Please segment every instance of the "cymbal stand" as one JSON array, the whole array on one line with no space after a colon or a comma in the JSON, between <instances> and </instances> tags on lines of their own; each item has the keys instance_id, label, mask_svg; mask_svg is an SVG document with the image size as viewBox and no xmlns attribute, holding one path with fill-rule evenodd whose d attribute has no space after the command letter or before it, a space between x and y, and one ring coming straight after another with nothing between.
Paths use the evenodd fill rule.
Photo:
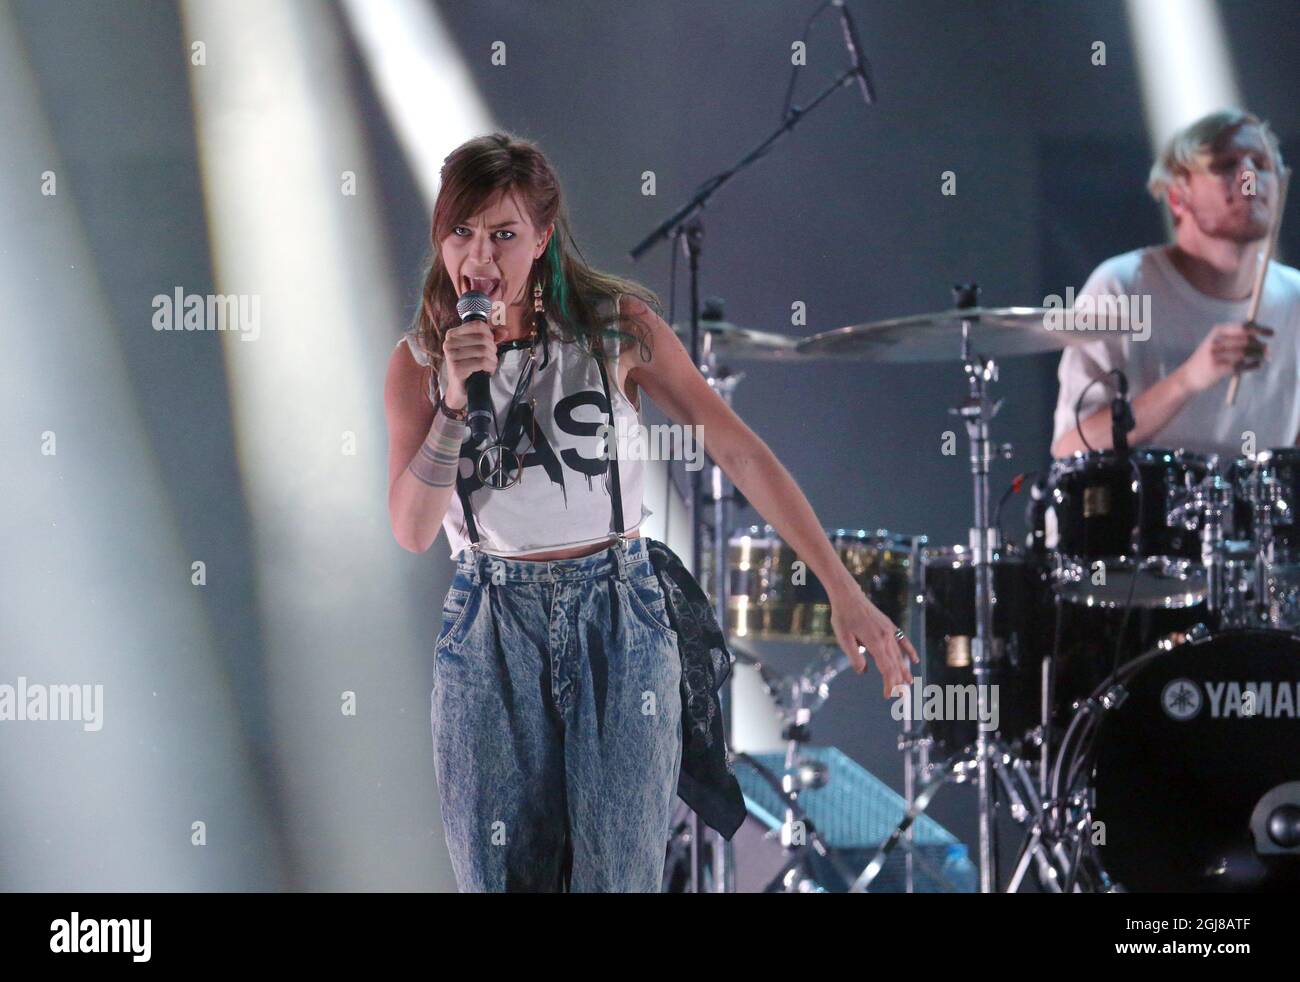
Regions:
<instances>
[{"instance_id":1,"label":"cymbal stand","mask_svg":"<svg viewBox=\"0 0 1300 982\"><path fill-rule=\"evenodd\" d=\"M1248 490L1253 509L1253 535L1255 542L1254 583L1255 596L1251 616L1256 626L1277 626L1273 621L1269 592L1270 582L1269 573L1274 561L1274 523L1279 518L1276 514L1280 494L1275 482L1271 478L1261 474L1257 466L1250 479Z\"/></svg>"},{"instance_id":2,"label":"cymbal stand","mask_svg":"<svg viewBox=\"0 0 1300 982\"><path fill-rule=\"evenodd\" d=\"M961 417L965 424L970 442L970 465L974 497L974 524L970 531L970 545L975 584L976 635L971 640L971 656L977 695L978 719L987 719L993 637L992 614L995 597L991 562L996 543L990 515L989 476L994 450L990 442L989 427L1001 404L991 402L987 386L998 378L995 362L973 353L971 331L978 318L971 317L962 320L962 360L969 387L966 401L950 412ZM996 824L996 804L991 763L993 751L986 730L977 728L975 751L977 770L978 822L978 862L981 893L995 892L998 885L995 848ZM954 306L960 310L977 306L979 287L973 283L954 286Z\"/></svg>"},{"instance_id":3,"label":"cymbal stand","mask_svg":"<svg viewBox=\"0 0 1300 982\"><path fill-rule=\"evenodd\" d=\"M1168 516L1168 524L1200 533L1203 563L1206 575L1207 595L1206 606L1208 614L1218 617L1225 615L1225 604L1230 602L1225 586L1225 554L1224 517L1231 514L1234 504L1233 487L1226 478L1212 470L1200 483L1181 491L1171 499L1174 505Z\"/></svg>"},{"instance_id":4,"label":"cymbal stand","mask_svg":"<svg viewBox=\"0 0 1300 982\"><path fill-rule=\"evenodd\" d=\"M820 661L810 665L797 677L779 676L757 659L748 659L758 672L782 723L781 733L787 744L781 774L776 774L748 753L737 754L737 759L746 762L782 799L784 810L782 824L774 831L779 837L786 859L780 870L772 877L763 892L824 892L812 865L814 854L826 862L845 883L852 883L855 874L827 843L798 800L804 791L825 787L830 780L829 769L822 761L802 756L802 747L811 741L811 718L826 701L832 681L850 666L848 658L837 646L826 645Z\"/></svg>"},{"instance_id":5,"label":"cymbal stand","mask_svg":"<svg viewBox=\"0 0 1300 982\"><path fill-rule=\"evenodd\" d=\"M726 474L710 455L710 497L713 505L712 566L712 593L717 621L725 634L727 630L728 596L728 577L727 554L733 497ZM712 335L705 332L701 338L701 358L698 368L709 385L729 407L732 403L735 389L745 373L731 371L718 365L716 352L712 349ZM726 884L732 879L727 868L732 846L720 834L706 826L697 815L692 815L693 841L700 841L699 836L707 836L710 845L711 879L715 892L724 892ZM704 501L699 480L702 472L697 470L692 474L693 503L692 515L701 516ZM730 712L731 682L730 677L719 692L720 710L726 719ZM694 523L696 556L701 555L703 523L697 519ZM706 319L722 319L721 306L713 302L706 312ZM702 872L698 857L694 868Z\"/></svg>"},{"instance_id":6,"label":"cymbal stand","mask_svg":"<svg viewBox=\"0 0 1300 982\"><path fill-rule=\"evenodd\" d=\"M925 603L925 548L927 541L926 536L913 536L911 544L909 576L908 619L908 636L924 648L926 636ZM909 809L916 799L916 782L919 775L929 771L929 740L919 739L910 712L904 718L898 747L904 754L903 795ZM904 878L906 894L915 892L914 854L911 849L912 832L910 828L905 831L906 847Z\"/></svg>"}]
</instances>

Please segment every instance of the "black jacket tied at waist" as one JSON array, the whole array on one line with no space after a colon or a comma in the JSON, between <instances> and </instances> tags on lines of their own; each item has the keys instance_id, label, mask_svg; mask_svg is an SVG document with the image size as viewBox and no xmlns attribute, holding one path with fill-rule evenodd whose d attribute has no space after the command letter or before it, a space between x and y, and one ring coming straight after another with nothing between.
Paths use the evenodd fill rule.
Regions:
<instances>
[{"instance_id":1,"label":"black jacket tied at waist","mask_svg":"<svg viewBox=\"0 0 1300 982\"><path fill-rule=\"evenodd\" d=\"M678 557L665 543L646 537L647 546L666 598L669 617L677 636L682 667L681 684L683 735L682 762L677 794L709 826L730 840L745 819L746 809L741 790L732 768L725 740L722 711L718 693L731 672L731 656L709 599Z\"/></svg>"}]
</instances>

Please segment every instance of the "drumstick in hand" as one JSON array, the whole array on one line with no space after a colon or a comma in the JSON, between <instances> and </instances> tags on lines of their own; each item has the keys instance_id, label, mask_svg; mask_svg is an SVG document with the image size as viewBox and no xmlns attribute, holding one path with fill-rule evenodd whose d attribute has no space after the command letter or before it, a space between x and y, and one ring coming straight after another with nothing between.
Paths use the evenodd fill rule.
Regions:
<instances>
[{"instance_id":1,"label":"drumstick in hand","mask_svg":"<svg viewBox=\"0 0 1300 982\"><path fill-rule=\"evenodd\" d=\"M1262 296L1262 290L1268 267L1276 248L1290 175L1290 168L1284 168L1280 174L1279 191L1275 209L1271 218L1268 236L1257 264L1246 322L1251 325L1256 319ZM1242 376L1241 369L1236 369L1228 389L1226 400L1227 406L1234 406Z\"/></svg>"}]
</instances>

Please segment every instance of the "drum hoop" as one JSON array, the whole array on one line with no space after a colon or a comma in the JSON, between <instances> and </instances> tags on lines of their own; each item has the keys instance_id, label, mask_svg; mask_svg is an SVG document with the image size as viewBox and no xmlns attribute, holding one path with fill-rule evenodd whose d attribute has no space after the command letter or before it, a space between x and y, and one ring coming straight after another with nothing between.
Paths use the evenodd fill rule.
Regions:
<instances>
[{"instance_id":1,"label":"drum hoop","mask_svg":"<svg viewBox=\"0 0 1300 982\"><path fill-rule=\"evenodd\" d=\"M1128 682L1138 670L1159 656L1174 656L1185 648L1198 647L1229 636L1265 635L1286 637L1300 645L1300 631L1282 629L1249 627L1231 627L1210 631L1187 638L1170 647L1161 647L1163 641L1121 666L1099 684L1089 696L1089 701L1096 703L1101 711L1096 718L1101 719L1118 707L1107 707L1098 702L1100 696L1115 685Z\"/></svg>"},{"instance_id":2,"label":"drum hoop","mask_svg":"<svg viewBox=\"0 0 1300 982\"><path fill-rule=\"evenodd\" d=\"M838 527L822 527L832 544L838 541L858 542L878 548L909 552L918 544L923 550L928 540L926 535L890 532L884 529L853 529ZM773 544L789 548L789 544L773 526L765 524L761 525L755 524L734 529L728 541L729 546L747 538L756 543Z\"/></svg>"},{"instance_id":3,"label":"drum hoop","mask_svg":"<svg viewBox=\"0 0 1300 982\"><path fill-rule=\"evenodd\" d=\"M1239 456L1234 462L1247 462L1256 466L1267 465L1276 462L1284 462L1300 463L1300 447L1279 447L1259 451L1253 458L1246 455Z\"/></svg>"},{"instance_id":4,"label":"drum hoop","mask_svg":"<svg viewBox=\"0 0 1300 982\"><path fill-rule=\"evenodd\" d=\"M972 562L970 548L959 545L949 546L923 546L920 551L919 563L922 567L951 562L953 568L968 568ZM1007 543L993 551L993 563L1002 562L1025 564L1031 559L1024 549L1012 543Z\"/></svg>"},{"instance_id":5,"label":"drum hoop","mask_svg":"<svg viewBox=\"0 0 1300 982\"><path fill-rule=\"evenodd\" d=\"M1085 471L1089 465L1119 463L1119 455L1112 449L1078 451L1064 458L1058 458L1053 461L1049 481L1054 484L1058 477ZM1173 459L1168 462L1182 464L1199 463L1211 468L1217 464L1219 455L1186 450L1182 448L1141 447L1130 450L1129 457L1139 463L1156 463L1156 458L1168 456Z\"/></svg>"}]
</instances>

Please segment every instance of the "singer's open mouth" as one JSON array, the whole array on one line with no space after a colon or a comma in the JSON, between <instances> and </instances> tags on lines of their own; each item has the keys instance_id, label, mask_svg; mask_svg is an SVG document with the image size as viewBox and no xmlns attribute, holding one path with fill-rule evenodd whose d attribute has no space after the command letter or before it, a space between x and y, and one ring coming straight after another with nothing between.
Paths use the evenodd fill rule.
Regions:
<instances>
[{"instance_id":1,"label":"singer's open mouth","mask_svg":"<svg viewBox=\"0 0 1300 982\"><path fill-rule=\"evenodd\" d=\"M491 299L497 299L501 282L499 278L478 277L462 276L462 283L463 288L462 293L476 290L485 294Z\"/></svg>"}]
</instances>

